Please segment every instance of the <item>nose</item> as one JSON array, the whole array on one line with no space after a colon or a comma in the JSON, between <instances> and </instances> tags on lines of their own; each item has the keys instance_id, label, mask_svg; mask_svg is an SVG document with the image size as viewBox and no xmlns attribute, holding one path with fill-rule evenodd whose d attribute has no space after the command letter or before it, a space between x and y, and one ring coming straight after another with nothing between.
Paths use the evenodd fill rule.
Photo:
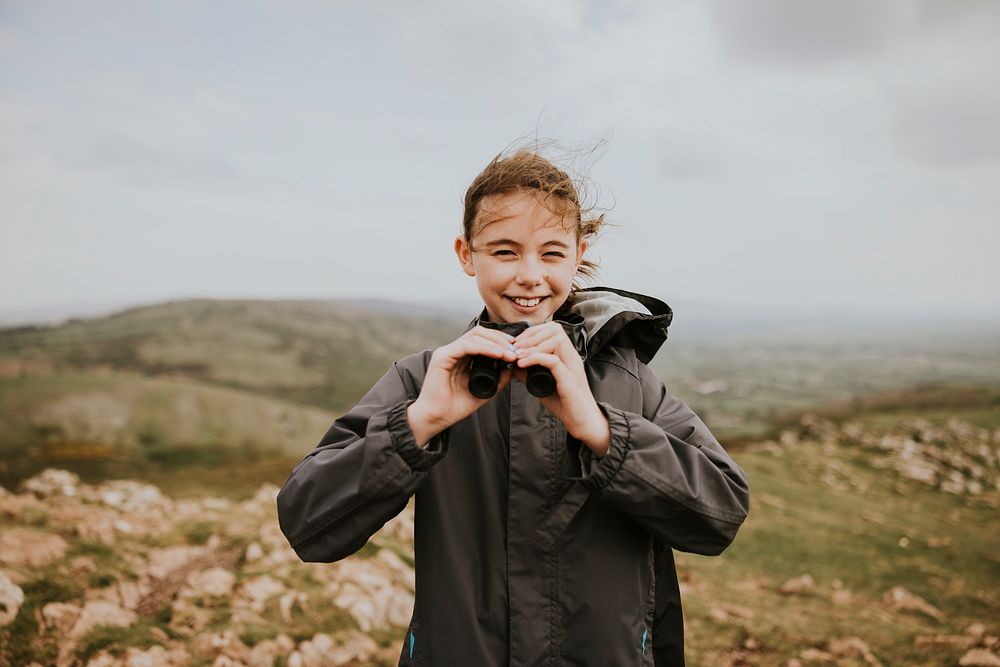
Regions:
<instances>
[{"instance_id":1,"label":"nose","mask_svg":"<svg viewBox=\"0 0 1000 667\"><path fill-rule=\"evenodd\" d=\"M515 279L518 285L527 287L539 285L544 281L544 266L536 257L532 257L530 253L520 259L518 266L517 274Z\"/></svg>"}]
</instances>

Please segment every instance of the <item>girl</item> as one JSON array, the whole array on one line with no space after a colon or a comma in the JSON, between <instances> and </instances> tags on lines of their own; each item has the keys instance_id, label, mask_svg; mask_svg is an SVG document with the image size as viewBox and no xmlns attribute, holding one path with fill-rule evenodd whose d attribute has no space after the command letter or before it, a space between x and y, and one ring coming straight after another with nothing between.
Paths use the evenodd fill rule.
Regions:
<instances>
[{"instance_id":1,"label":"girl","mask_svg":"<svg viewBox=\"0 0 1000 667\"><path fill-rule=\"evenodd\" d=\"M532 151L494 158L466 192L463 230L454 247L465 274L474 277L485 307L463 335L447 345L400 359L350 412L336 421L316 448L296 467L278 495L280 526L302 560L332 562L354 553L416 493L415 524L416 599L399 664L436 666L683 665L683 626L672 549L716 555L732 541L749 508L746 477L696 415L669 392L646 365L666 338L672 310L656 299L609 288L579 289L573 281L596 267L582 257L604 218L585 217L574 182L559 168ZM504 361L496 396L476 399L468 390L468 360L477 355ZM527 367L547 367L556 381L556 392L541 399L529 393L523 384ZM516 322L532 324L515 338L496 326Z\"/></svg>"}]
</instances>

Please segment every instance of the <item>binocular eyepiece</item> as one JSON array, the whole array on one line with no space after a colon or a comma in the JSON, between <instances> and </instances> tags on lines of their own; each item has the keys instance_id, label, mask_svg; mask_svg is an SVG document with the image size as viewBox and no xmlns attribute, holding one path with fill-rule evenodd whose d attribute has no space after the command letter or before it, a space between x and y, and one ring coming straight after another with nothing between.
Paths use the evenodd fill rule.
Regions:
<instances>
[{"instance_id":1,"label":"binocular eyepiece","mask_svg":"<svg viewBox=\"0 0 1000 667\"><path fill-rule=\"evenodd\" d=\"M470 358L468 391L478 398L484 399L494 396L498 389L500 373L508 365L504 360L480 355L476 355ZM537 365L527 368L525 384L531 394L540 398L552 395L556 389L556 382L549 369L543 366ZM513 336L517 336L529 327L526 322L504 323L480 322L481 326L502 331Z\"/></svg>"},{"instance_id":2,"label":"binocular eyepiece","mask_svg":"<svg viewBox=\"0 0 1000 667\"><path fill-rule=\"evenodd\" d=\"M471 358L469 369L469 391L478 398L490 398L497 392L501 371L507 366L507 362L502 360L480 355L476 355ZM529 392L533 395L540 398L552 395L556 388L556 382L549 369L543 366L535 365L527 368L525 384Z\"/></svg>"}]
</instances>

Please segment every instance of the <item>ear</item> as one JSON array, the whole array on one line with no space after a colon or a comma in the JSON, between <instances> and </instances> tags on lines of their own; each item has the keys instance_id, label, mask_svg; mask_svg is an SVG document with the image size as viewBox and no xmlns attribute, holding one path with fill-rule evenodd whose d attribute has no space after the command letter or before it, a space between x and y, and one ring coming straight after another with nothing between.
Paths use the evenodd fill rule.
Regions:
<instances>
[{"instance_id":1,"label":"ear","mask_svg":"<svg viewBox=\"0 0 1000 667\"><path fill-rule=\"evenodd\" d=\"M581 239L578 245L576 268L579 269L584 257L584 253L586 252L588 245L586 239Z\"/></svg>"},{"instance_id":2,"label":"ear","mask_svg":"<svg viewBox=\"0 0 1000 667\"><path fill-rule=\"evenodd\" d=\"M471 248L462 235L455 238L454 249L456 254L465 273L470 276L475 276L475 269L472 260L472 253Z\"/></svg>"}]
</instances>

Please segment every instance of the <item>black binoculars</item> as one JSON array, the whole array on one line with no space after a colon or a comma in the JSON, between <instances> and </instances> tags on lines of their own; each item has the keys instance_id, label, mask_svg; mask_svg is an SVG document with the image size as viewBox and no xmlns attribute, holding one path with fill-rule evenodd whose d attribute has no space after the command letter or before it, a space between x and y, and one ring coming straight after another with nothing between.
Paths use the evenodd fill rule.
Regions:
<instances>
[{"instance_id":1,"label":"black binoculars","mask_svg":"<svg viewBox=\"0 0 1000 667\"><path fill-rule=\"evenodd\" d=\"M509 365L504 360L480 355L471 356L468 389L473 396L483 399L493 397L497 391L501 371ZM528 390L532 395L541 398L552 395L556 389L556 382L549 369L543 366L538 365L527 367L525 383ZM499 330L515 337L529 327L526 322L511 323L479 322L481 326Z\"/></svg>"}]
</instances>

